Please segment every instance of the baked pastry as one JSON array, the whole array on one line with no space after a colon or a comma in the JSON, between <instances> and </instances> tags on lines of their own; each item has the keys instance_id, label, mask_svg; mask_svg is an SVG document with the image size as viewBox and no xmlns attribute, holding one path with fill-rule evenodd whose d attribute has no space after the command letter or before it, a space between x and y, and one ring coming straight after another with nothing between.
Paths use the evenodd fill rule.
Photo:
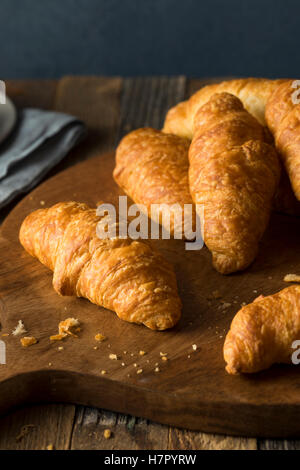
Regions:
<instances>
[{"instance_id":1,"label":"baked pastry","mask_svg":"<svg viewBox=\"0 0 300 470\"><path fill-rule=\"evenodd\" d=\"M292 79L276 87L269 99L266 105L266 121L275 138L275 143L282 159L290 179L293 190L298 200L300 200L300 109L299 98L294 98L295 90Z\"/></svg>"},{"instance_id":2,"label":"baked pastry","mask_svg":"<svg viewBox=\"0 0 300 470\"><path fill-rule=\"evenodd\" d=\"M269 368L272 364L279 363L292 363L292 355L294 351L292 347L293 342L300 339L300 285L295 285L284 289L276 294L265 297L261 296L257 298L254 302L244 307L237 313L232 322L230 330L226 337L224 345L224 359L227 364L226 369L229 374L247 373L254 373Z\"/></svg>"},{"instance_id":3,"label":"baked pastry","mask_svg":"<svg viewBox=\"0 0 300 470\"><path fill-rule=\"evenodd\" d=\"M199 108L205 104L215 93L227 92L236 96L241 100L246 110L251 114L263 125L265 125L265 106L267 101L273 92L280 84L287 80L272 80L261 78L244 78L234 80L224 81L220 83L208 85L200 89L187 100L180 103L168 111L164 125L163 132L175 134L187 138L192 139L193 133L194 118Z\"/></svg>"},{"instance_id":4,"label":"baked pastry","mask_svg":"<svg viewBox=\"0 0 300 470\"><path fill-rule=\"evenodd\" d=\"M193 202L189 191L188 174L188 153L190 140L149 128L142 128L134 131L125 136L120 143L116 152L116 164L113 175L116 182L135 203L144 205L145 211L149 217L153 216L164 226L164 219L155 212L160 210L156 205L164 204L168 205L179 204L178 211L175 207L170 214L170 224L164 228L173 234L176 229L180 230L182 226L182 213L185 204L190 204L191 212Z\"/></svg>"},{"instance_id":5,"label":"baked pastry","mask_svg":"<svg viewBox=\"0 0 300 470\"><path fill-rule=\"evenodd\" d=\"M208 102L197 111L194 123L194 135L189 152L190 167L189 172L190 191L194 202L204 207L204 242L212 253L214 267L223 275L246 268L254 259L258 250L258 245L268 223L272 205L272 200L278 184L280 173L280 164L275 148L266 142L269 138L264 129L253 116L246 111L238 98L228 93L220 93L212 96Z\"/></svg>"},{"instance_id":6,"label":"baked pastry","mask_svg":"<svg viewBox=\"0 0 300 470\"><path fill-rule=\"evenodd\" d=\"M100 239L96 233L96 227L101 218L96 215L96 211L83 204L75 202L61 202L48 209L39 209L27 216L20 229L20 241L26 251L53 271L53 287L60 295L73 295L86 298L96 304L115 311L120 319L144 325L155 330L163 330L174 326L180 318L181 302L178 295L175 274L169 263L146 241L136 241L126 238Z\"/></svg>"}]
</instances>

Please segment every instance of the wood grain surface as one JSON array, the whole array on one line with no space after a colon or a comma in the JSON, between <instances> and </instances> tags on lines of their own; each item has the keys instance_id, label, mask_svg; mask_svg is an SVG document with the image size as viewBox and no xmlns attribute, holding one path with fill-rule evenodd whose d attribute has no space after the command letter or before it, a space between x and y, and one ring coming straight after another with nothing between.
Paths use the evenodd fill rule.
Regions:
<instances>
[{"instance_id":1,"label":"wood grain surface","mask_svg":"<svg viewBox=\"0 0 300 470\"><path fill-rule=\"evenodd\" d=\"M65 409L70 411L63 425L57 428L63 406L45 405L20 410L2 419L0 423L0 448L42 448L49 443L54 443L57 448L179 448L225 448L298 448L298 441L269 441L218 436L170 428L143 420L81 407L76 407L67 404ZM86 157L88 148L88 157L112 147L121 136L132 128L139 127L145 124L159 127L167 108L184 97L184 95L203 85L203 81L186 81L183 77L176 79L128 79L124 81L99 78L99 87L96 78L70 78L63 79L56 87L60 90L56 93L55 106L52 100L54 86L52 82L47 100L45 97L45 88L42 82L32 82L28 88L25 82L12 84L20 89L14 98L22 105L29 105L33 96L43 95L42 103L47 103L47 107L52 107L74 113L90 122L89 127L95 126L95 133L100 128L98 136L89 135L86 145L81 145L81 156L78 148L72 152L56 171ZM101 106L101 98L108 108L105 113L97 114L97 106L90 106L92 99L88 100L89 106L85 109L85 94L90 95L89 90L94 87L93 93L102 89L101 94L97 96L98 106ZM111 427L114 431L113 440L107 441L102 439L102 425ZM35 424L20 437L20 429L31 422ZM143 91L148 89L142 106L140 107ZM14 440L19 436L18 445ZM130 437L126 441L126 432ZM167 101L166 93L170 93ZM279 277L276 282L281 283ZM93 144L89 139L94 139Z\"/></svg>"}]
</instances>

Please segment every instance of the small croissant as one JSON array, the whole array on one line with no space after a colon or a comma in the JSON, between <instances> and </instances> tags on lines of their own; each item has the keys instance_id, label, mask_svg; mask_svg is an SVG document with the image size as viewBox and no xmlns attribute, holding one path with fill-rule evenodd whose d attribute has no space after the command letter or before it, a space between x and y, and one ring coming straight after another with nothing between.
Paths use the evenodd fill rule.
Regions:
<instances>
[{"instance_id":1,"label":"small croissant","mask_svg":"<svg viewBox=\"0 0 300 470\"><path fill-rule=\"evenodd\" d=\"M96 215L96 210L78 202L61 202L47 209L39 209L27 216L22 224L19 235L21 243L27 252L36 258L54 272L53 285L55 291L61 295L70 295L87 298L93 303L114 311L122 320L142 324L154 330L162 330L173 327L179 320L181 312L181 302L178 295L175 273L169 263L146 241L116 238L98 238L95 227L102 218Z\"/></svg>"},{"instance_id":2,"label":"small croissant","mask_svg":"<svg viewBox=\"0 0 300 470\"><path fill-rule=\"evenodd\" d=\"M276 294L265 297L261 296L249 305L245 306L237 313L232 322L230 330L226 337L224 345L224 359L227 364L226 369L229 374L248 373L254 373L268 368L275 363L292 363L293 346L293 342L300 339L300 285L295 285L284 289Z\"/></svg>"},{"instance_id":3,"label":"small croissant","mask_svg":"<svg viewBox=\"0 0 300 470\"><path fill-rule=\"evenodd\" d=\"M194 203L204 210L204 242L212 254L214 266L222 275L245 269L256 257L260 240L267 226L272 206L272 201L279 181L280 171L280 162L275 148L267 143L269 138L264 127L251 115L246 111L238 98L228 93L219 93L212 96L208 102L197 111L194 123L194 136L189 151L189 180L191 193Z\"/></svg>"},{"instance_id":4,"label":"small croissant","mask_svg":"<svg viewBox=\"0 0 300 470\"><path fill-rule=\"evenodd\" d=\"M287 171L296 197L300 201L300 101L297 92L293 86L293 80L289 80L277 87L271 95L266 105L266 112L265 114L267 123L275 138L275 143Z\"/></svg>"},{"instance_id":5,"label":"small croissant","mask_svg":"<svg viewBox=\"0 0 300 470\"><path fill-rule=\"evenodd\" d=\"M167 204L171 207L176 204L179 208L174 207L170 217L170 224L165 227L172 234L177 230L177 224L182 226L182 210L189 211L193 217L192 207L193 203L189 190L188 173L188 153L190 141L184 138L169 134L150 128L143 128L131 132L122 139L116 151L116 164L113 174L115 181L131 198L136 203L144 206L149 217L157 215L157 221L164 225L163 221L154 210L158 205Z\"/></svg>"}]
</instances>

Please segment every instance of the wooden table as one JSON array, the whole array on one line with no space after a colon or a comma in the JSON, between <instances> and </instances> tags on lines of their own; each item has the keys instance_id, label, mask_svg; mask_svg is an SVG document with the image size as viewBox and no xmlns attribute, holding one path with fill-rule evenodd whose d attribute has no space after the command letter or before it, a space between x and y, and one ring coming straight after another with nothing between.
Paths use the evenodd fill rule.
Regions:
<instances>
[{"instance_id":1,"label":"wooden table","mask_svg":"<svg viewBox=\"0 0 300 470\"><path fill-rule=\"evenodd\" d=\"M128 79L100 77L65 77L60 80L30 80L22 81L10 80L6 82L7 91L18 107L35 107L47 109L54 109L78 116L87 124L89 131L88 138L68 155L63 162L52 171L51 175L77 162L111 149L115 146L121 137L132 129L144 126L161 127L166 111L177 102L183 100L204 84L213 80L188 80L183 76L172 78L165 77ZM300 441L272 440L264 440L214 435L177 429L130 416L125 416L107 411L72 405L49 404L26 407L15 411L0 419L0 449L44 449L51 444L57 449L147 449L152 450L195 449L300 449ZM110 428L114 436L107 441L102 435L105 428ZM16 201L0 213L0 218L3 219L16 203Z\"/></svg>"}]
</instances>

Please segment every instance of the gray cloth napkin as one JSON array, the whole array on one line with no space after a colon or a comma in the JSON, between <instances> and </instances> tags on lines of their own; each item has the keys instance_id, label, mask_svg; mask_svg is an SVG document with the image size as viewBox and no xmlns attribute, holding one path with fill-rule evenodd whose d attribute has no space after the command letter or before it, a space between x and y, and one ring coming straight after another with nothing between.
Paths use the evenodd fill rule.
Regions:
<instances>
[{"instance_id":1,"label":"gray cloth napkin","mask_svg":"<svg viewBox=\"0 0 300 470\"><path fill-rule=\"evenodd\" d=\"M85 125L75 117L61 113L28 108L20 111L18 121L15 128L9 137L0 147L0 208L13 200L16 196L29 190L35 186L51 168L61 161L71 148L75 145L82 139L86 132Z\"/></svg>"}]
</instances>

